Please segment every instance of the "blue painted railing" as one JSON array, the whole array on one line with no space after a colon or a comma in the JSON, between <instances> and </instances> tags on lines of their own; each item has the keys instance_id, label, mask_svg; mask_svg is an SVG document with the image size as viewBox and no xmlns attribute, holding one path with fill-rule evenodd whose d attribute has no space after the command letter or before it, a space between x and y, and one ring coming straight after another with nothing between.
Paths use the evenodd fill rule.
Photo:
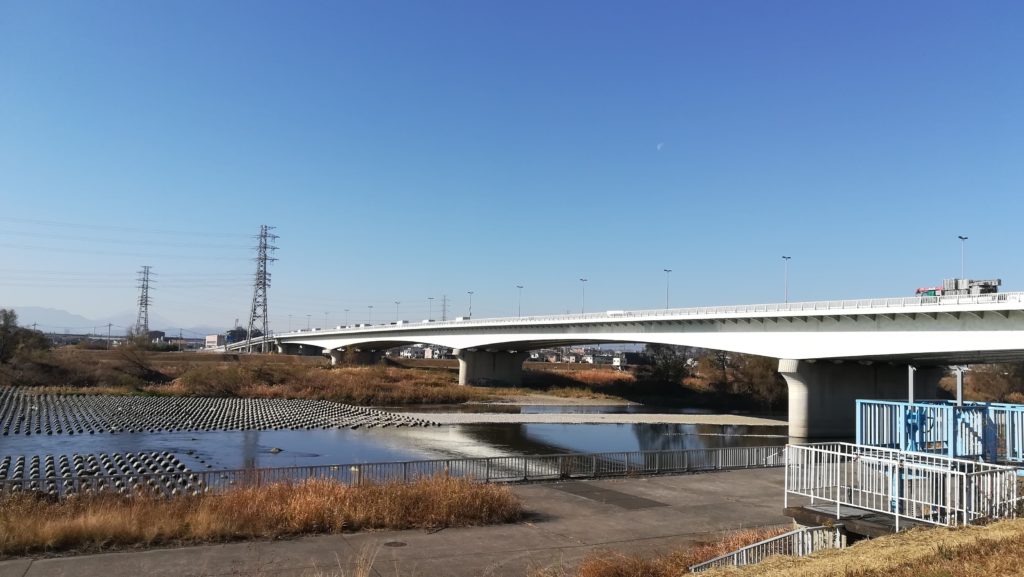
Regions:
<instances>
[{"instance_id":1,"label":"blue painted railing","mask_svg":"<svg viewBox=\"0 0 1024 577\"><path fill-rule=\"evenodd\" d=\"M1024 462L1024 405L1013 404L968 402L958 405L953 401L924 401L912 403L896 401L858 400L856 410L856 443L862 445L941 455L953 458L982 460L988 462Z\"/></svg>"}]
</instances>

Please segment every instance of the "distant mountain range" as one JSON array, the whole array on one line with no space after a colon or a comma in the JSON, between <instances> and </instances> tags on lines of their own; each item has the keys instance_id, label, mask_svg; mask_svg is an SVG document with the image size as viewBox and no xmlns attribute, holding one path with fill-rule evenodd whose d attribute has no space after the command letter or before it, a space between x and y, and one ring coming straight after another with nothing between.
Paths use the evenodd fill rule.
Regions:
<instances>
[{"instance_id":1,"label":"distant mountain range","mask_svg":"<svg viewBox=\"0 0 1024 577\"><path fill-rule=\"evenodd\" d=\"M108 322L113 325L111 334L124 334L126 327L134 326L137 313L129 312L120 313L106 318L92 319L63 310L30 306L18 307L9 307L17 312L19 326L29 327L36 323L38 329L45 332L72 333L90 333L94 331L99 334L105 334ZM150 314L149 325L151 330L157 330L176 335L180 329L185 337L197 337L225 332L230 327L196 326L183 327L158 315Z\"/></svg>"}]
</instances>

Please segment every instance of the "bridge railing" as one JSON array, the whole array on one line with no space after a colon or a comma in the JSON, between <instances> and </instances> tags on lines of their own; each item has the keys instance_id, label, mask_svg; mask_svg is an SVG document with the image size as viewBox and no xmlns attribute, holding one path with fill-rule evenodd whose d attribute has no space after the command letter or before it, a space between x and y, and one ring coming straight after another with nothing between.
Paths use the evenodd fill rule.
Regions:
<instances>
[{"instance_id":1,"label":"bridge railing","mask_svg":"<svg viewBox=\"0 0 1024 577\"><path fill-rule=\"evenodd\" d=\"M837 524L830 526L803 527L747 546L732 552L689 567L690 572L697 573L724 566L740 566L756 564L773 555L806 556L822 550L846 547L846 538L843 532L843 525Z\"/></svg>"},{"instance_id":2,"label":"bridge railing","mask_svg":"<svg viewBox=\"0 0 1024 577\"><path fill-rule=\"evenodd\" d=\"M857 444L916 452L942 454L954 458L981 459L991 462L1024 462L1024 404L966 402L958 406L955 401L941 400L911 403L896 401L858 400L856 407L856 440Z\"/></svg>"},{"instance_id":3,"label":"bridge railing","mask_svg":"<svg viewBox=\"0 0 1024 577\"><path fill-rule=\"evenodd\" d=\"M753 447L543 455L523 455L480 458L462 458L374 463L365 463L207 471L184 470L173 472L57 477L37 477L0 480L0 494L18 492L39 492L61 497L77 493L104 492L130 493L139 490L149 490L168 495L191 494L222 491L232 487L262 485L288 481L294 482L312 479L326 479L348 484L403 482L440 475L464 478L487 483L555 480L570 478L592 478L684 473L723 470L781 467L784 462L784 446Z\"/></svg>"},{"instance_id":4,"label":"bridge railing","mask_svg":"<svg viewBox=\"0 0 1024 577\"><path fill-rule=\"evenodd\" d=\"M1013 303L1024 303L1024 292L1011 292L980 295L963 295L852 299L802 302L658 309L558 315L507 317L480 319L404 323L400 325L385 324L360 327L349 327L338 329L319 328L279 334L278 337L306 335L314 332L320 334L375 332L384 329L404 330L412 328L520 324L536 324L550 322L581 321L606 321L619 319L642 320L657 320L669 317L706 316L734 314L781 313L792 312L884 309L928 306Z\"/></svg>"},{"instance_id":5,"label":"bridge railing","mask_svg":"<svg viewBox=\"0 0 1024 577\"><path fill-rule=\"evenodd\" d=\"M790 495L809 497L812 503L819 501L835 504L837 519L843 505L894 515L896 530L900 530L901 521L911 520L937 525L954 526L970 524L981 520L1015 517L1021 503L1018 497L1016 468L928 454L907 452L845 443L822 443L807 445L788 445L786 451L785 496L787 507Z\"/></svg>"}]
</instances>

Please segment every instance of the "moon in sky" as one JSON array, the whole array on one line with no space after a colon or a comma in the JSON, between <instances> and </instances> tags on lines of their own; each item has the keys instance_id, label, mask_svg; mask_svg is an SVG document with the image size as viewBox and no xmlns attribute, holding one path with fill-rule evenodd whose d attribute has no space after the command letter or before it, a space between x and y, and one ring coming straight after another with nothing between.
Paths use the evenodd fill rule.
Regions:
<instances>
[{"instance_id":1,"label":"moon in sky","mask_svg":"<svg viewBox=\"0 0 1024 577\"><path fill-rule=\"evenodd\" d=\"M656 146L657 151L661 151L664 145L664 143L658 143Z\"/></svg>"}]
</instances>

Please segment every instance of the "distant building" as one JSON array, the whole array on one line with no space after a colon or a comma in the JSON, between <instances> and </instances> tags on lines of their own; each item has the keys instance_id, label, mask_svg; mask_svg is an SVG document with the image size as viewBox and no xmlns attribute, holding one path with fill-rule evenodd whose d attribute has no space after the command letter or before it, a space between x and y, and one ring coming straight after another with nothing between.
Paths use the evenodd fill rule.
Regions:
<instances>
[{"instance_id":1,"label":"distant building","mask_svg":"<svg viewBox=\"0 0 1024 577\"><path fill-rule=\"evenodd\" d=\"M226 336L222 334L216 334L214 335L207 335L205 338L205 348L214 348L224 346L226 342Z\"/></svg>"},{"instance_id":2,"label":"distant building","mask_svg":"<svg viewBox=\"0 0 1024 577\"><path fill-rule=\"evenodd\" d=\"M444 347L431 346L429 347L424 347L422 351L424 359L443 359L451 357L451 349Z\"/></svg>"}]
</instances>

